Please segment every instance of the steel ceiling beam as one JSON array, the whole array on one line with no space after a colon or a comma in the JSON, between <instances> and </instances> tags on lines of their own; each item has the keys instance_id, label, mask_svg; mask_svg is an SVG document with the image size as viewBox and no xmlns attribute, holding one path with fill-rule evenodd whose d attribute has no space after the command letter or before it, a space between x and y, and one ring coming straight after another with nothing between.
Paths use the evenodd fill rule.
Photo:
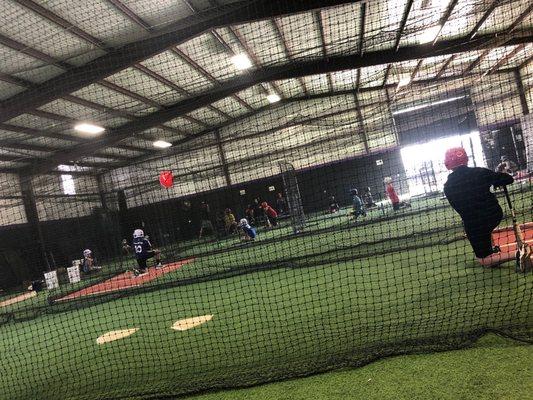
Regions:
<instances>
[{"instance_id":1,"label":"steel ceiling beam","mask_svg":"<svg viewBox=\"0 0 533 400\"><path fill-rule=\"evenodd\" d=\"M125 15L131 20L141 26L149 32L153 32L154 28L135 13L127 6L119 0L105 0L114 6L118 10Z\"/></svg>"},{"instance_id":2,"label":"steel ceiling beam","mask_svg":"<svg viewBox=\"0 0 533 400\"><path fill-rule=\"evenodd\" d=\"M515 56L525 48L525 44L521 44L516 47L511 51L503 57L493 66L483 74L483 76L488 75L493 73Z\"/></svg>"},{"instance_id":3,"label":"steel ceiling beam","mask_svg":"<svg viewBox=\"0 0 533 400\"><path fill-rule=\"evenodd\" d=\"M519 70L520 70L527 66L532 60L533 62L533 55L532 55L529 57L516 68Z\"/></svg>"},{"instance_id":4,"label":"steel ceiling beam","mask_svg":"<svg viewBox=\"0 0 533 400\"><path fill-rule=\"evenodd\" d=\"M15 0L21 5L33 11L49 21L56 24L81 39L107 52L112 48L107 44L54 13L31 0ZM136 118L134 115L118 109L113 109L100 104L70 95L63 96L63 98L80 105L110 114L111 115L123 117L131 120ZM145 23L142 19L137 17L133 12L122 3L118 1L114 2L110 2L122 12L125 12L129 18L133 17L134 22L139 23ZM139 64L132 66L164 84L156 73ZM159 128L180 135L185 135L187 134L164 125ZM22 81L22 86L29 87L36 86L32 82ZM126 93L116 88L111 89L131 97L129 93ZM172 89L177 90L177 85ZM140 24L146 29L147 26ZM106 85L104 80L101 84Z\"/></svg>"},{"instance_id":5,"label":"steel ceiling beam","mask_svg":"<svg viewBox=\"0 0 533 400\"><path fill-rule=\"evenodd\" d=\"M506 30L507 32L511 32L515 30L520 24L533 10L533 1L513 22Z\"/></svg>"},{"instance_id":6,"label":"steel ceiling beam","mask_svg":"<svg viewBox=\"0 0 533 400\"><path fill-rule=\"evenodd\" d=\"M285 56L290 63L292 60L292 55L290 51L288 43L283 32L275 18L271 20L272 25L282 44L284 50ZM304 81L303 78L299 78L297 79L302 90L304 94L308 95L308 91Z\"/></svg>"},{"instance_id":7,"label":"steel ceiling beam","mask_svg":"<svg viewBox=\"0 0 533 400\"><path fill-rule=\"evenodd\" d=\"M225 48L229 55L236 55L236 54L231 47L215 29L209 30L209 32L213 38L221 44ZM248 103L236 94L235 93L232 97L240 104L248 110L252 111L254 109ZM180 0L192 11L198 14L199 10L192 5L190 1L186 0ZM208 0L209 5L213 7L221 7L216 0Z\"/></svg>"},{"instance_id":8,"label":"steel ceiling beam","mask_svg":"<svg viewBox=\"0 0 533 400\"><path fill-rule=\"evenodd\" d=\"M154 29L145 21L132 10L119 0L107 0L110 2L129 19L150 33L152 33ZM159 74L138 63L132 66L132 67L140 71L168 87L176 91L182 95L187 96L191 95L188 92ZM191 122L204 126L208 126L204 122L189 116L183 117ZM211 110L226 118L230 118L229 116L213 106L208 106ZM192 7L189 2L184 3L190 8ZM188 135L185 133L179 133L185 136ZM161 108L160 105L155 107ZM194 9L191 10L195 13Z\"/></svg>"},{"instance_id":9,"label":"steel ceiling beam","mask_svg":"<svg viewBox=\"0 0 533 400\"><path fill-rule=\"evenodd\" d=\"M315 19L319 29L319 33L320 43L322 51L322 55L325 59L326 58L328 53L326 44L324 27L320 9L314 12ZM326 74L328 83L328 88L331 93L334 89L331 74Z\"/></svg>"},{"instance_id":10,"label":"steel ceiling beam","mask_svg":"<svg viewBox=\"0 0 533 400\"><path fill-rule=\"evenodd\" d=\"M452 13L454 9L458 2L458 0L452 0L448 6L443 16L440 18L439 23L439 29L436 34L434 39L433 40L433 44L435 44L436 43L441 32Z\"/></svg>"},{"instance_id":11,"label":"steel ceiling beam","mask_svg":"<svg viewBox=\"0 0 533 400\"><path fill-rule=\"evenodd\" d=\"M486 49L481 53L479 57L478 57L464 70L463 74L465 75L470 73L480 64L484 57L485 57L489 54L492 49L488 48L489 49Z\"/></svg>"},{"instance_id":12,"label":"steel ceiling beam","mask_svg":"<svg viewBox=\"0 0 533 400\"><path fill-rule=\"evenodd\" d=\"M10 124L0 123L0 130L4 130L12 132L25 134L36 138L41 137L80 143L86 141L79 137L75 136L67 135L56 132L48 131L44 131L31 128L14 125Z\"/></svg>"},{"instance_id":13,"label":"steel ceiling beam","mask_svg":"<svg viewBox=\"0 0 533 400\"><path fill-rule=\"evenodd\" d=\"M273 0L258 0L252 1L247 0L227 5L218 9L210 9L183 19L172 24L148 38L135 42L127 44L81 66L77 67L68 66L66 72L22 93L16 95L0 103L0 123L22 114L31 109L37 108L57 98L78 90L95 82L99 81L132 65L162 52L169 48L194 37L206 31L217 27L244 23L260 19L264 19L350 3L360 0L313 0L299 1ZM54 65L58 60L50 60ZM23 47L18 51L24 51Z\"/></svg>"},{"instance_id":14,"label":"steel ceiling beam","mask_svg":"<svg viewBox=\"0 0 533 400\"><path fill-rule=\"evenodd\" d=\"M456 57L455 53L454 55L450 56L443 64L442 66L436 74L434 79L438 79L442 76L449 65Z\"/></svg>"},{"instance_id":15,"label":"steel ceiling beam","mask_svg":"<svg viewBox=\"0 0 533 400\"><path fill-rule=\"evenodd\" d=\"M364 44L365 27L366 21L366 4L364 1L362 4L361 2L360 19L359 35L358 42L358 46L359 56L363 56L364 48L363 50Z\"/></svg>"},{"instance_id":16,"label":"steel ceiling beam","mask_svg":"<svg viewBox=\"0 0 533 400\"><path fill-rule=\"evenodd\" d=\"M10 139L0 139L0 147L12 149L17 150L25 150L43 152L50 152L60 150L56 147L52 147L34 144L24 143L26 142L20 142Z\"/></svg>"},{"instance_id":17,"label":"steel ceiling beam","mask_svg":"<svg viewBox=\"0 0 533 400\"><path fill-rule=\"evenodd\" d=\"M491 4L487 9L481 18L470 32L468 36L469 39L473 39L477 34L479 30L481 27L492 13L501 1L502 0L494 0Z\"/></svg>"},{"instance_id":18,"label":"steel ceiling beam","mask_svg":"<svg viewBox=\"0 0 533 400\"><path fill-rule=\"evenodd\" d=\"M358 93L354 94L354 100L356 108L357 117L360 123L363 142L365 153L365 154L369 154L370 153L369 149L368 138L366 131L364 118L362 114L361 107L359 100Z\"/></svg>"},{"instance_id":19,"label":"steel ceiling beam","mask_svg":"<svg viewBox=\"0 0 533 400\"><path fill-rule=\"evenodd\" d=\"M311 94L307 96L293 97L283 100L273 105L267 105L241 116L235 118L231 121L226 122L215 129L219 130L237 122L251 117L267 110L271 111L286 104L290 103L320 99L328 99L332 97L343 95L354 95L354 88L344 90ZM204 144L190 147L178 147L191 142L191 140L197 139L214 133L214 129L198 132L193 139L189 138L182 139L174 142L173 147L157 156L142 155L133 159L130 163L121 165L121 168L125 166L163 158L178 154L181 151L186 151L198 149L204 146ZM391 104L388 94L388 89L394 89L398 86L395 84L387 84L385 87L381 86L377 86L359 89L360 93L384 91L387 97L387 103ZM463 78L457 75L436 79L438 78L420 79L411 84L418 85L431 84L437 82L445 82ZM505 69L494 72L507 74L515 71L515 69ZM287 127L284 125L261 132L262 134ZM224 143L229 143L241 139L242 137L225 139ZM376 103L362 105L363 108L376 105ZM311 118L303 122L312 121L317 118ZM258 133L253 133L251 137L255 137ZM211 145L215 144L214 138ZM247 135L243 137L249 137L251 135Z\"/></svg>"},{"instance_id":20,"label":"steel ceiling beam","mask_svg":"<svg viewBox=\"0 0 533 400\"><path fill-rule=\"evenodd\" d=\"M387 82L390 75L391 70L392 66L390 63L388 63L386 68L383 81L382 83L382 87L383 87L387 86Z\"/></svg>"},{"instance_id":21,"label":"steel ceiling beam","mask_svg":"<svg viewBox=\"0 0 533 400\"><path fill-rule=\"evenodd\" d=\"M89 170L85 171L69 171L68 173L69 175L82 176L97 176L98 172L94 170ZM1 168L0 166L0 173L17 174L21 172L21 168ZM53 170L46 173L49 175L64 175L65 173L66 172L62 171Z\"/></svg>"},{"instance_id":22,"label":"steel ceiling beam","mask_svg":"<svg viewBox=\"0 0 533 400\"><path fill-rule=\"evenodd\" d=\"M480 49L492 49L494 45L494 39L497 34L479 36L471 41L466 41L462 38L450 40L442 40L432 46L408 46L402 47L397 51L391 49L368 52L362 57L356 55L340 56L334 56L324 59L297 62L286 65L269 67L256 70L253 74L247 74L227 81L210 91L171 105L139 119L112 129L101 139L79 145L70 151L62 152L53 156L43 163L38 163L32 167L32 173L41 173L53 168L65 160L76 159L82 155L91 154L103 148L114 145L133 135L217 101L257 84L274 80L293 79L306 76L365 67L453 54ZM516 36L506 40L506 45L514 45L533 42L533 35L527 36Z\"/></svg>"},{"instance_id":23,"label":"steel ceiling beam","mask_svg":"<svg viewBox=\"0 0 533 400\"><path fill-rule=\"evenodd\" d=\"M119 109L115 109L72 95L66 95L60 98L82 106L107 113L114 116L125 118L131 120L139 118L125 111ZM25 88L30 88L35 86L35 84L27 80L3 73L0 72L0 80L6 82ZM140 152L150 152L153 150L149 150L132 146L127 146L121 145L118 147L128 150L132 150ZM48 113L48 118L56 120L65 120L59 114ZM175 133L182 134L172 128L161 124L160 128ZM38 130L34 134L38 134Z\"/></svg>"},{"instance_id":24,"label":"steel ceiling beam","mask_svg":"<svg viewBox=\"0 0 533 400\"><path fill-rule=\"evenodd\" d=\"M106 44L97 38L84 31L75 25L71 23L63 18L52 12L48 9L38 4L31 0L14 0L19 4L33 11L49 21L53 22L67 31L81 38L97 47L104 49L111 49Z\"/></svg>"},{"instance_id":25,"label":"steel ceiling beam","mask_svg":"<svg viewBox=\"0 0 533 400\"><path fill-rule=\"evenodd\" d=\"M523 84L519 68L514 70L514 75L516 82L522 110L523 115L526 115L530 113L530 111Z\"/></svg>"},{"instance_id":26,"label":"steel ceiling beam","mask_svg":"<svg viewBox=\"0 0 533 400\"><path fill-rule=\"evenodd\" d=\"M414 0L409 0L406 5L399 28L397 32L395 41L394 48L396 51L400 48L401 37L411 10Z\"/></svg>"},{"instance_id":27,"label":"steel ceiling beam","mask_svg":"<svg viewBox=\"0 0 533 400\"><path fill-rule=\"evenodd\" d=\"M44 131L31 128L8 124L0 123L0 130L3 130L11 132L20 133L36 138L41 137L54 139L78 143L85 143L89 141L89 140L76 136L62 134L56 132ZM134 146L124 145L122 144L115 147L130 151L139 152L146 152ZM52 148L52 151L60 151L65 149Z\"/></svg>"},{"instance_id":28,"label":"steel ceiling beam","mask_svg":"<svg viewBox=\"0 0 533 400\"><path fill-rule=\"evenodd\" d=\"M239 32L235 29L231 27L227 27L229 31L240 45L240 46L244 48L247 55L252 61L255 65L257 69L261 67L261 63L259 59L256 55L248 45L245 40ZM274 89L277 94L282 98L284 97L281 90L274 82L270 82L270 84ZM269 90L262 84L258 86L264 91L265 95L270 94Z\"/></svg>"}]
</instances>

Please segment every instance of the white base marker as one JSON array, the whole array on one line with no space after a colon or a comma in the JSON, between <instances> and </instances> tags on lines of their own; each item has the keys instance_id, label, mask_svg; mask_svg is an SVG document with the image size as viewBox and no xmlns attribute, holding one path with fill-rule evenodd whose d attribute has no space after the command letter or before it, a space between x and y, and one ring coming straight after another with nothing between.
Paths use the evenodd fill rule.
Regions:
<instances>
[{"instance_id":1,"label":"white base marker","mask_svg":"<svg viewBox=\"0 0 533 400\"><path fill-rule=\"evenodd\" d=\"M114 341L125 338L132 335L140 329L138 328L134 328L130 329L112 331L108 332L100 336L96 339L97 344L101 345L102 344Z\"/></svg>"},{"instance_id":2,"label":"white base marker","mask_svg":"<svg viewBox=\"0 0 533 400\"><path fill-rule=\"evenodd\" d=\"M213 319L213 315L205 315L203 316L193 317L176 321L171 328L178 331L185 331L194 328L203 324Z\"/></svg>"}]
</instances>

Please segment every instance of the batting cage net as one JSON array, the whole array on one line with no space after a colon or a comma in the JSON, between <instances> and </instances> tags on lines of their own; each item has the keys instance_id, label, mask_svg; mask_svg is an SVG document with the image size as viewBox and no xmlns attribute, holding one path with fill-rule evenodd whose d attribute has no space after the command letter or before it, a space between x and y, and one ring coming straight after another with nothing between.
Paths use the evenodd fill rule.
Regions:
<instances>
[{"instance_id":1,"label":"batting cage net","mask_svg":"<svg viewBox=\"0 0 533 400\"><path fill-rule=\"evenodd\" d=\"M305 224L305 214L298 184L298 178L294 166L290 163L286 161L280 161L279 163L286 201L283 198L283 193L278 194L278 198L276 204L277 210L289 214L293 232L294 233L299 234L304 230Z\"/></svg>"},{"instance_id":2,"label":"batting cage net","mask_svg":"<svg viewBox=\"0 0 533 400\"><path fill-rule=\"evenodd\" d=\"M527 0L391 1L282 0L226 1L24 0L0 3L0 304L0 398L5 399L108 399L169 397L208 390L245 386L363 364L391 355L444 350L470 345L488 331L531 342L533 319L531 257L533 234L532 186L533 122L532 5Z\"/></svg>"}]
</instances>

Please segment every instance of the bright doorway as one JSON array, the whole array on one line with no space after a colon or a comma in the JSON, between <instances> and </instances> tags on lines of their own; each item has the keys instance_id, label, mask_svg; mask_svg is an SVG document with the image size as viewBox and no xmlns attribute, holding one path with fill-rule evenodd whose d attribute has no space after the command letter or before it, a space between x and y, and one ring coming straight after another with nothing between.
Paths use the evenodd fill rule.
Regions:
<instances>
[{"instance_id":1,"label":"bright doorway","mask_svg":"<svg viewBox=\"0 0 533 400\"><path fill-rule=\"evenodd\" d=\"M410 195L413 196L432 193L441 191L449 173L444 165L444 153L448 148L462 146L466 151L469 157L469 166L485 167L486 166L483 154L479 131L473 131L468 134L446 137L419 144L407 146L401 149L401 156L407 177Z\"/></svg>"}]
</instances>

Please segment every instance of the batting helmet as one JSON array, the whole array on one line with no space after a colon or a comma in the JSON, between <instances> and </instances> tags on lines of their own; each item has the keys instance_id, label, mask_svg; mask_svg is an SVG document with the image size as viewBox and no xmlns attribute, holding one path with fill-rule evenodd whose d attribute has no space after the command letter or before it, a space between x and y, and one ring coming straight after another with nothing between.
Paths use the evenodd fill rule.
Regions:
<instances>
[{"instance_id":1,"label":"batting helmet","mask_svg":"<svg viewBox=\"0 0 533 400\"><path fill-rule=\"evenodd\" d=\"M464 166L468 165L468 156L464 148L460 147L454 147L456 148L451 148L446 151L445 156L444 164L448 170L452 170L460 166Z\"/></svg>"}]
</instances>

